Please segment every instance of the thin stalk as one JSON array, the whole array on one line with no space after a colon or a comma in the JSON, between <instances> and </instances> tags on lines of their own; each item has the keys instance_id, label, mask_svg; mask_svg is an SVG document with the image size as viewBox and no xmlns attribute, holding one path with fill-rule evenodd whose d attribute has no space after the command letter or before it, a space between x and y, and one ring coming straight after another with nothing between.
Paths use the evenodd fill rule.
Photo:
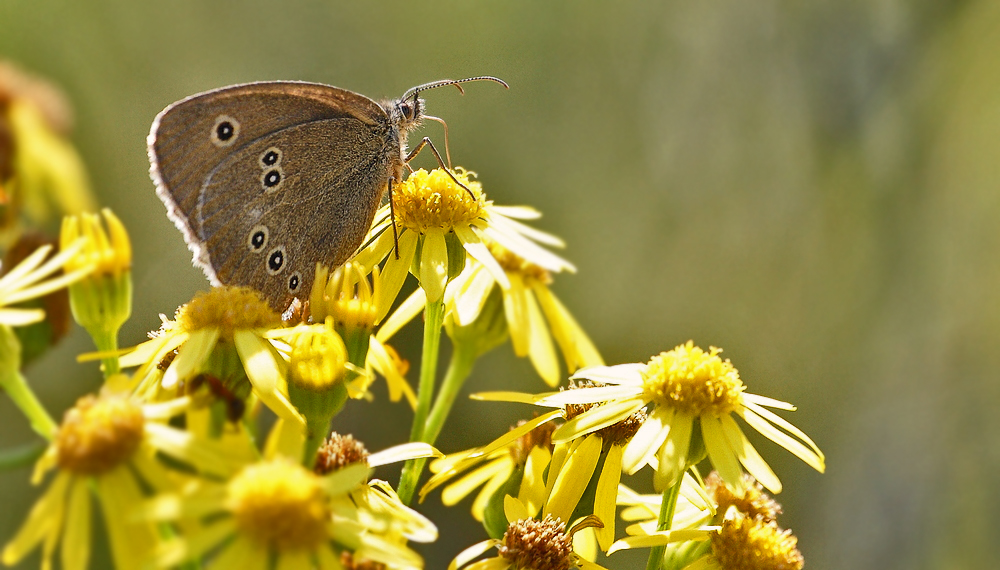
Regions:
<instances>
[{"instance_id":1,"label":"thin stalk","mask_svg":"<svg viewBox=\"0 0 1000 570\"><path fill-rule=\"evenodd\" d=\"M56 433L58 427L49 414L42 405L19 371L14 370L9 372L6 378L0 384L20 410L26 415L33 430L47 440L52 440Z\"/></svg>"},{"instance_id":2,"label":"thin stalk","mask_svg":"<svg viewBox=\"0 0 1000 570\"><path fill-rule=\"evenodd\" d=\"M0 451L0 471L5 471L25 467L33 464L46 451L46 445L39 442L32 443Z\"/></svg>"},{"instance_id":3,"label":"thin stalk","mask_svg":"<svg viewBox=\"0 0 1000 570\"><path fill-rule=\"evenodd\" d=\"M661 508L659 514L657 529L659 531L669 530L673 517L683 478L683 472L674 485L664 490L661 502ZM649 557L647 563L646 570L659 570L661 567L665 550L665 546L656 546L651 548Z\"/></svg>"},{"instance_id":4,"label":"thin stalk","mask_svg":"<svg viewBox=\"0 0 1000 570\"><path fill-rule=\"evenodd\" d=\"M105 353L111 355L102 358L103 372L105 379L120 372L120 367L117 353L118 349L117 334L117 330L113 331L101 330L91 330L90 333L99 352Z\"/></svg>"},{"instance_id":5,"label":"thin stalk","mask_svg":"<svg viewBox=\"0 0 1000 570\"><path fill-rule=\"evenodd\" d=\"M466 343L455 343L449 367L443 380L439 394L426 422L423 441L434 444L441 431L459 392L470 374L477 358L476 352L472 346Z\"/></svg>"},{"instance_id":6,"label":"thin stalk","mask_svg":"<svg viewBox=\"0 0 1000 570\"><path fill-rule=\"evenodd\" d=\"M424 441L425 427L432 403L440 345L444 311L444 298L428 303L425 308L425 319L422 356L417 398L410 438L411 442ZM424 463L416 460L408 460L403 468L398 489L398 496L404 504L410 504Z\"/></svg>"}]
</instances>

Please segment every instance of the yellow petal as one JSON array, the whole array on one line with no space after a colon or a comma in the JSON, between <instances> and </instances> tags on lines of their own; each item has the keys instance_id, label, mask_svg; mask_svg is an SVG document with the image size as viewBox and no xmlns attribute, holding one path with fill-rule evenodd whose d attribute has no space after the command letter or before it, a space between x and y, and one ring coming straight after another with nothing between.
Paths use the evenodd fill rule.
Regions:
<instances>
[{"instance_id":1,"label":"yellow petal","mask_svg":"<svg viewBox=\"0 0 1000 570\"><path fill-rule=\"evenodd\" d=\"M287 389L281 369L280 358L268 342L250 331L236 331L234 335L234 343L255 393L261 401L279 416L304 425L304 419L294 406L287 399Z\"/></svg>"},{"instance_id":2,"label":"yellow petal","mask_svg":"<svg viewBox=\"0 0 1000 570\"><path fill-rule=\"evenodd\" d=\"M425 292L428 302L436 302L441 299L448 279L448 254L445 237L442 231L438 229L431 229L424 234L420 257L418 264L420 286Z\"/></svg>"},{"instance_id":3,"label":"yellow petal","mask_svg":"<svg viewBox=\"0 0 1000 570\"><path fill-rule=\"evenodd\" d=\"M502 473L509 475L513 468L511 459L490 462L472 471L446 487L442 494L442 503L447 506L452 506L461 500L484 482ZM434 488L429 481L425 488L428 492Z\"/></svg>"},{"instance_id":4,"label":"yellow petal","mask_svg":"<svg viewBox=\"0 0 1000 570\"><path fill-rule=\"evenodd\" d=\"M499 544L499 540L491 539L479 542L461 551L452 561L448 566L448 570L455 570L464 566L482 554Z\"/></svg>"},{"instance_id":5,"label":"yellow petal","mask_svg":"<svg viewBox=\"0 0 1000 570\"><path fill-rule=\"evenodd\" d=\"M560 378L559 366L553 342L546 322L535 298L531 293L531 289L526 288L524 291L525 307L527 311L529 342L528 355L537 372L548 385L553 388L559 384Z\"/></svg>"},{"instance_id":6,"label":"yellow petal","mask_svg":"<svg viewBox=\"0 0 1000 570\"><path fill-rule=\"evenodd\" d=\"M610 366L597 366L581 369L571 376L571 379L588 379L607 384L639 386L643 385L642 373L645 369L646 365L642 363L630 363Z\"/></svg>"},{"instance_id":7,"label":"yellow petal","mask_svg":"<svg viewBox=\"0 0 1000 570\"><path fill-rule=\"evenodd\" d=\"M544 480L544 472L549 466L551 455L547 447L532 447L525 464L524 471L517 498L524 504L531 516L539 512L546 498L546 488Z\"/></svg>"},{"instance_id":8,"label":"yellow petal","mask_svg":"<svg viewBox=\"0 0 1000 570\"><path fill-rule=\"evenodd\" d=\"M416 249L418 236L414 231L404 231L399 237L398 260L395 254L390 253L383 267L380 282L380 290L374 301L378 311L375 322L380 322L388 312L397 296L410 270Z\"/></svg>"},{"instance_id":9,"label":"yellow petal","mask_svg":"<svg viewBox=\"0 0 1000 570\"><path fill-rule=\"evenodd\" d=\"M372 467L376 467L387 464L420 458L435 457L443 457L442 453L430 444L419 442L411 442L394 446L379 452L369 455L367 461L368 465Z\"/></svg>"},{"instance_id":10,"label":"yellow petal","mask_svg":"<svg viewBox=\"0 0 1000 570\"><path fill-rule=\"evenodd\" d=\"M530 332L526 301L526 289L520 276L515 274L511 276L508 288L503 289L503 306L514 353L521 358L527 355L530 342Z\"/></svg>"},{"instance_id":11,"label":"yellow petal","mask_svg":"<svg viewBox=\"0 0 1000 570\"><path fill-rule=\"evenodd\" d=\"M674 411L668 408L655 407L628 444L623 455L623 470L631 476L649 462L663 444L669 432L669 427L673 417Z\"/></svg>"},{"instance_id":12,"label":"yellow petal","mask_svg":"<svg viewBox=\"0 0 1000 570\"><path fill-rule=\"evenodd\" d=\"M614 540L615 533L616 505L618 487L621 477L621 469L623 450L623 445L612 445L606 456L596 490L594 502L594 513L603 523L605 527L595 529L597 539L601 550L607 551Z\"/></svg>"},{"instance_id":13,"label":"yellow petal","mask_svg":"<svg viewBox=\"0 0 1000 570\"><path fill-rule=\"evenodd\" d=\"M508 521L508 522L531 519L532 515L521 501L509 495L504 495L504 514Z\"/></svg>"},{"instance_id":14,"label":"yellow petal","mask_svg":"<svg viewBox=\"0 0 1000 570\"><path fill-rule=\"evenodd\" d=\"M467 325L471 323L477 318L486 302L496 282L492 275L481 266L476 264L471 270L467 278L461 283L461 287L455 294L455 320L460 325Z\"/></svg>"},{"instance_id":15,"label":"yellow petal","mask_svg":"<svg viewBox=\"0 0 1000 570\"><path fill-rule=\"evenodd\" d=\"M654 476L654 489L659 492L675 483L682 475L688 464L688 454L693 427L694 418L687 414L676 412L673 416L666 439L656 455L658 463Z\"/></svg>"},{"instance_id":16,"label":"yellow petal","mask_svg":"<svg viewBox=\"0 0 1000 570\"><path fill-rule=\"evenodd\" d=\"M745 409L739 413L753 428L769 439L780 445L815 469L820 472L825 472L825 457L813 441L800 430L779 416L761 407L747 403ZM807 445L803 444L777 429L776 425L802 440Z\"/></svg>"},{"instance_id":17,"label":"yellow petal","mask_svg":"<svg viewBox=\"0 0 1000 570\"><path fill-rule=\"evenodd\" d=\"M731 447L736 453L738 460L755 479L774 494L779 493L782 487L779 479L745 436L740 428L730 415L725 415L720 418L722 427Z\"/></svg>"},{"instance_id":18,"label":"yellow petal","mask_svg":"<svg viewBox=\"0 0 1000 570\"><path fill-rule=\"evenodd\" d=\"M614 401L594 408L568 421L557 429L552 435L552 443L558 443L568 441L604 428L629 418L632 414L645 407L646 403L641 397ZM566 392L579 391L577 390L569 390Z\"/></svg>"},{"instance_id":19,"label":"yellow petal","mask_svg":"<svg viewBox=\"0 0 1000 570\"><path fill-rule=\"evenodd\" d=\"M45 319L45 312L41 309L29 309L7 308L0 308L0 324L11 326L23 326L39 322Z\"/></svg>"},{"instance_id":20,"label":"yellow petal","mask_svg":"<svg viewBox=\"0 0 1000 570\"><path fill-rule=\"evenodd\" d=\"M171 363L165 373L161 382L162 387L166 389L174 388L180 382L185 381L193 375L208 358L215 346L220 334L219 328L206 328L194 331L189 334L187 340L179 349L178 355Z\"/></svg>"},{"instance_id":21,"label":"yellow petal","mask_svg":"<svg viewBox=\"0 0 1000 570\"><path fill-rule=\"evenodd\" d=\"M559 301L543 283L533 283L532 288L548 321L553 336L558 344L566 362L567 369L571 372L583 367L603 366L604 362L599 352L591 340L564 305Z\"/></svg>"},{"instance_id":22,"label":"yellow petal","mask_svg":"<svg viewBox=\"0 0 1000 570\"><path fill-rule=\"evenodd\" d=\"M481 264L493 277L496 282L503 288L509 287L508 277L473 227L460 225L456 225L454 229L456 236L459 238L468 254Z\"/></svg>"},{"instance_id":23,"label":"yellow petal","mask_svg":"<svg viewBox=\"0 0 1000 570\"><path fill-rule=\"evenodd\" d=\"M152 525L147 522L132 522L132 512L141 502L143 494L136 481L127 468L123 466L112 470L94 479L97 484L97 495L100 501L114 561L117 568L141 568L157 544L157 535Z\"/></svg>"},{"instance_id":24,"label":"yellow petal","mask_svg":"<svg viewBox=\"0 0 1000 570\"><path fill-rule=\"evenodd\" d=\"M397 308L393 313L382 325L376 335L376 338L381 342L386 342L400 330L404 326L410 322L418 315L422 312L426 304L426 296L423 290L418 288L405 300Z\"/></svg>"},{"instance_id":25,"label":"yellow petal","mask_svg":"<svg viewBox=\"0 0 1000 570\"><path fill-rule=\"evenodd\" d=\"M483 485L473 502L471 508L471 512L475 520L481 523L483 522L485 511L496 492L504 485L506 484L513 470L513 462L508 459L510 463L510 468L506 471L499 471L488 481Z\"/></svg>"},{"instance_id":26,"label":"yellow petal","mask_svg":"<svg viewBox=\"0 0 1000 570\"><path fill-rule=\"evenodd\" d=\"M70 475L64 472L59 472L46 491L35 503L16 535L7 543L2 553L2 562L9 566L16 564L50 534L58 533L68 490L73 479Z\"/></svg>"},{"instance_id":27,"label":"yellow petal","mask_svg":"<svg viewBox=\"0 0 1000 570\"><path fill-rule=\"evenodd\" d=\"M71 487L67 501L66 518L61 547L61 557L63 570L85 570L88 566L90 550L91 532L91 502L89 485L86 481L78 480Z\"/></svg>"},{"instance_id":28,"label":"yellow petal","mask_svg":"<svg viewBox=\"0 0 1000 570\"><path fill-rule=\"evenodd\" d=\"M600 436L592 434L580 440L574 441L574 446L569 450L565 463L559 470L557 478L544 508L543 515L551 514L558 517L564 521L568 521L570 516L577 505L592 477L601 453L602 441Z\"/></svg>"},{"instance_id":29,"label":"yellow petal","mask_svg":"<svg viewBox=\"0 0 1000 570\"><path fill-rule=\"evenodd\" d=\"M736 489L740 488L742 472L735 452L731 447L720 420L702 415L700 422L704 442L711 463L720 476L727 484Z\"/></svg>"}]
</instances>

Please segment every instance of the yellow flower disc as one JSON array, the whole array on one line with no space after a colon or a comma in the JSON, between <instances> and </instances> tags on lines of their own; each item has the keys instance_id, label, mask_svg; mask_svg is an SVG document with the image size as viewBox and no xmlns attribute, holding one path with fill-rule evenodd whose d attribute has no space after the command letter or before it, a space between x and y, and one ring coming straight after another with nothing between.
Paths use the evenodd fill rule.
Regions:
<instances>
[{"instance_id":1,"label":"yellow flower disc","mask_svg":"<svg viewBox=\"0 0 1000 570\"><path fill-rule=\"evenodd\" d=\"M796 547L797 539L787 530L780 530L774 521L765 522L759 519L750 519L740 515L725 521L720 531L711 535L712 554L721 568L727 570L802 570L804 563L803 557Z\"/></svg>"},{"instance_id":2,"label":"yellow flower disc","mask_svg":"<svg viewBox=\"0 0 1000 570\"><path fill-rule=\"evenodd\" d=\"M722 360L718 355L722 350L713 346L708 353L689 342L672 350L653 357L647 365L643 374L644 388L647 396L658 405L670 407L684 413L697 416L705 414L714 417L721 417L740 407L740 397L745 388L736 369L728 359Z\"/></svg>"},{"instance_id":3,"label":"yellow flower disc","mask_svg":"<svg viewBox=\"0 0 1000 570\"><path fill-rule=\"evenodd\" d=\"M450 229L457 225L471 223L481 215L483 208L481 183L469 179L470 173L458 168L454 171L455 177L463 183L476 197L471 196L467 190L456 183L446 171L439 169L428 172L423 169L419 169L408 176L405 182L391 191L395 216L401 226L422 232L430 228Z\"/></svg>"},{"instance_id":4,"label":"yellow flower disc","mask_svg":"<svg viewBox=\"0 0 1000 570\"><path fill-rule=\"evenodd\" d=\"M238 528L254 542L282 551L300 549L314 549L327 539L327 525L331 514L327 504L327 496L318 477L300 466L289 462L276 461L250 465L238 474L228 485L228 499Z\"/></svg>"},{"instance_id":5,"label":"yellow flower disc","mask_svg":"<svg viewBox=\"0 0 1000 570\"><path fill-rule=\"evenodd\" d=\"M340 381L344 376L347 357L346 348L342 339L336 332L323 326L319 326L298 334L290 340L291 350L289 362L289 382L300 388L317 391L325 390Z\"/></svg>"},{"instance_id":6,"label":"yellow flower disc","mask_svg":"<svg viewBox=\"0 0 1000 570\"><path fill-rule=\"evenodd\" d=\"M197 294L190 302L178 309L176 320L181 329L190 332L206 328L219 328L223 338L231 339L234 330L249 330L276 326L280 324L280 316L270 308L258 292L250 288L225 286L214 288L207 292Z\"/></svg>"},{"instance_id":7,"label":"yellow flower disc","mask_svg":"<svg viewBox=\"0 0 1000 570\"><path fill-rule=\"evenodd\" d=\"M129 459L138 447L143 437L144 418L140 406L125 397L109 397L99 398L89 395L79 399L74 408L67 411L55 439L57 463L63 469L81 475L98 475L118 466Z\"/></svg>"}]
</instances>

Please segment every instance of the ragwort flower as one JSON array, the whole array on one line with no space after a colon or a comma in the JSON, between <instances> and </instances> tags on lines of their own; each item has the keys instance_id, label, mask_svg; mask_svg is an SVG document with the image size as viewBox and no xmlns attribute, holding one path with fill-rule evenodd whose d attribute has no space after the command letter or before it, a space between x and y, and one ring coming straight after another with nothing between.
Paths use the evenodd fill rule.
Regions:
<instances>
[{"instance_id":1,"label":"ragwort flower","mask_svg":"<svg viewBox=\"0 0 1000 570\"><path fill-rule=\"evenodd\" d=\"M714 347L707 352L689 342L652 358L647 364L629 364L585 369L572 376L610 385L563 392L537 398L536 403L547 406L612 402L589 411L568 422L553 435L553 442L565 441L606 427L651 404L649 415L625 450L621 468L631 475L647 464L655 467L654 484L659 490L673 484L689 466L703 457L693 436L698 433L713 466L728 485L737 487L741 484L742 466L773 493L781 490L781 484L768 465L752 446L731 415L737 415L762 434L783 447L819 471L824 471L824 456L812 440L800 430L764 407L795 410L790 404L745 392L737 371L728 360L723 361Z\"/></svg>"},{"instance_id":2,"label":"ragwort flower","mask_svg":"<svg viewBox=\"0 0 1000 570\"><path fill-rule=\"evenodd\" d=\"M60 547L62 567L68 570L81 570L87 567L90 553L92 501L96 499L101 507L116 568L140 568L159 540L156 531L148 522L131 521L131 508L145 498L144 487L163 492L174 487L176 483L156 457L159 452L186 464L198 471L223 476L232 472L245 459L232 449L196 438L164 423L189 405L186 398L163 403L142 405L130 397L107 392L97 397L85 395L66 415L47 451L36 465L32 483L38 484L46 472L56 467L57 472L49 487L38 500L19 531L2 552L2 563L14 565L41 543L43 551L43 567L49 568L56 548Z\"/></svg>"}]
</instances>

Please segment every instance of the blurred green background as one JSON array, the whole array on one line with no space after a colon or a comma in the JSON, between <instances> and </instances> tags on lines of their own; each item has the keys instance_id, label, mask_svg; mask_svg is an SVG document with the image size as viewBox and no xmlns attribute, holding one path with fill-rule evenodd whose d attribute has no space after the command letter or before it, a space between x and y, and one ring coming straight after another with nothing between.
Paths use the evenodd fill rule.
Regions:
<instances>
[{"instance_id":1,"label":"blurred green background","mask_svg":"<svg viewBox=\"0 0 1000 570\"><path fill-rule=\"evenodd\" d=\"M453 90L427 92L428 112L448 120L455 162L476 171L490 197L500 204L532 204L546 215L537 225L565 238L578 275L559 277L554 287L611 363L640 361L687 340L724 347L752 392L796 403L800 411L784 415L814 438L827 455L828 472L821 476L761 437L750 436L784 482L782 526L794 529L809 569L947 569L1000 567L1000 352L993 345L1000 337L1000 143L1000 3L988 0L949 2L937 0L650 2L646 1L252 2L189 0L164 2L4 0L0 3L0 55L63 86L76 111L74 138L90 170L99 202L114 209L131 231L135 250L135 310L121 343L134 344L206 283L148 181L145 139L154 114L178 98L228 84L269 78L326 82L377 98L401 95L408 87L431 80L492 73L510 82L509 92L490 84L470 84L464 97ZM56 415L99 382L95 365L75 365L73 357L91 346L80 330L27 372L46 404ZM487 442L529 411L523 408L462 400L439 446L450 452ZM410 413L385 402L383 389L376 404L352 403L337 423L377 450L405 439ZM443 568L455 553L482 537L463 507L444 511L436 492L422 507L442 528L439 542L424 549L429 568ZM467 390L545 388L529 366L503 345L481 362ZM0 542L11 537L37 494L26 469L0 474ZM0 397L0 448L34 440L8 399ZM641 568L640 558L617 555L607 562L611 568ZM416 362L418 333L401 350ZM431 122L421 132L441 142L441 127ZM380 474L395 482L399 469ZM37 554L22 567L38 567Z\"/></svg>"}]
</instances>

